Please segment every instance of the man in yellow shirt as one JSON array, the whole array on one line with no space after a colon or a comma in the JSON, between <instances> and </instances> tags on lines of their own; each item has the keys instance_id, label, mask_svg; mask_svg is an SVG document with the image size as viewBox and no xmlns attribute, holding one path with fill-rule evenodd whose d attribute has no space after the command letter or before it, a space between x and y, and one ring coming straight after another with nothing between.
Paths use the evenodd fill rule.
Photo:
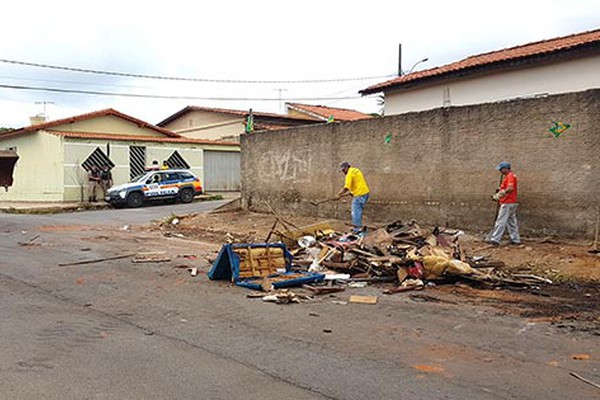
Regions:
<instances>
[{"instance_id":1,"label":"man in yellow shirt","mask_svg":"<svg viewBox=\"0 0 600 400\"><path fill-rule=\"evenodd\" d=\"M343 162L340 166L342 172L346 175L344 187L337 193L337 198L339 199L349 194L353 196L351 210L353 230L357 232L361 231L363 226L362 221L363 209L369 197L369 188L365 179L361 171L355 167L351 167L349 163Z\"/></svg>"}]
</instances>

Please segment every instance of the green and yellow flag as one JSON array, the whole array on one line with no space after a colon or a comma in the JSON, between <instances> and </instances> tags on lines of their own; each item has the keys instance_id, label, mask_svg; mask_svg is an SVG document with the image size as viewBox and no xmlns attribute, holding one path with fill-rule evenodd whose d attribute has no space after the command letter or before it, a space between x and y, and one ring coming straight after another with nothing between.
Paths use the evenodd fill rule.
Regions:
<instances>
[{"instance_id":1,"label":"green and yellow flag","mask_svg":"<svg viewBox=\"0 0 600 400\"><path fill-rule=\"evenodd\" d=\"M245 129L245 133L250 134L248 133L252 133L254 130L254 124L252 110L250 110L250 112L248 116L247 117Z\"/></svg>"}]
</instances>

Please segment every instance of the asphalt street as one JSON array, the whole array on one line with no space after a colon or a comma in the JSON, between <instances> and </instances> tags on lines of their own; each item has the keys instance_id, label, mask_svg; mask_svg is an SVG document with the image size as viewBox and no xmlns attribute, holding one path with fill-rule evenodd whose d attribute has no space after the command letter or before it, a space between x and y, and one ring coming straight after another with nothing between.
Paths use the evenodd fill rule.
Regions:
<instances>
[{"instance_id":1,"label":"asphalt street","mask_svg":"<svg viewBox=\"0 0 600 400\"><path fill-rule=\"evenodd\" d=\"M592 378L600 376L600 340L590 335L560 331L551 325L495 312L486 307L411 302L406 296L383 297L376 306L333 304L339 297L326 297L315 303L281 306L246 298L247 290L207 279L208 257L214 256L220 245L162 236L161 232L148 229L150 222L175 214L206 212L224 202L204 203L45 215L0 214L0 348L0 399L483 399L598 399L599 390L569 376L570 371ZM139 252L164 250L174 258L171 263L135 264L125 259L67 267L59 264ZM192 279L184 266L199 266L202 274ZM364 294L380 294L376 288L366 288ZM180 256L194 254L193 260Z\"/></svg>"}]
</instances>

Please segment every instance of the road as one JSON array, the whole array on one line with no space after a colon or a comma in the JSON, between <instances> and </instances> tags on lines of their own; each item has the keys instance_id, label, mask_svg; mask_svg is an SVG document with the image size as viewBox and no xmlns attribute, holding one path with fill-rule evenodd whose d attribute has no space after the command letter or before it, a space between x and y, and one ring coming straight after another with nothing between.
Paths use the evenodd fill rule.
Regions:
<instances>
[{"instance_id":1,"label":"road","mask_svg":"<svg viewBox=\"0 0 600 400\"><path fill-rule=\"evenodd\" d=\"M382 297L376 306L332 303L340 298L326 297L315 303L281 306L246 298L247 290L205 278L209 265L204 257L213 256L219 245L163 236L159 230L148 230L150 222L174 214L206 212L222 202L45 215L0 214L0 346L0 399L443 399L598 399L600 391L569 376L570 370L594 380L600 376L600 340L590 334L561 332L551 325L495 312L488 307L411 301L407 296ZM145 251L166 251L173 259L171 263L135 264L125 259L62 267L58 264ZM200 266L202 273L194 279L179 265ZM381 294L374 288L365 288L359 294ZM191 254L198 256L192 260L181 256Z\"/></svg>"}]
</instances>

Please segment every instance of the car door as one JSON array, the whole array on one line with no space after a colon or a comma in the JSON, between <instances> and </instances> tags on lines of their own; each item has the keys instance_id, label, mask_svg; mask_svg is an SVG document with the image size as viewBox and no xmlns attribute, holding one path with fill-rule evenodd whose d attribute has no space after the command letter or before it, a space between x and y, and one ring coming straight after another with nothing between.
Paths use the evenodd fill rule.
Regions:
<instances>
[{"instance_id":1,"label":"car door","mask_svg":"<svg viewBox=\"0 0 600 400\"><path fill-rule=\"evenodd\" d=\"M179 175L175 172L160 172L161 180L159 194L160 192L160 197L176 197L179 192Z\"/></svg>"}]
</instances>

